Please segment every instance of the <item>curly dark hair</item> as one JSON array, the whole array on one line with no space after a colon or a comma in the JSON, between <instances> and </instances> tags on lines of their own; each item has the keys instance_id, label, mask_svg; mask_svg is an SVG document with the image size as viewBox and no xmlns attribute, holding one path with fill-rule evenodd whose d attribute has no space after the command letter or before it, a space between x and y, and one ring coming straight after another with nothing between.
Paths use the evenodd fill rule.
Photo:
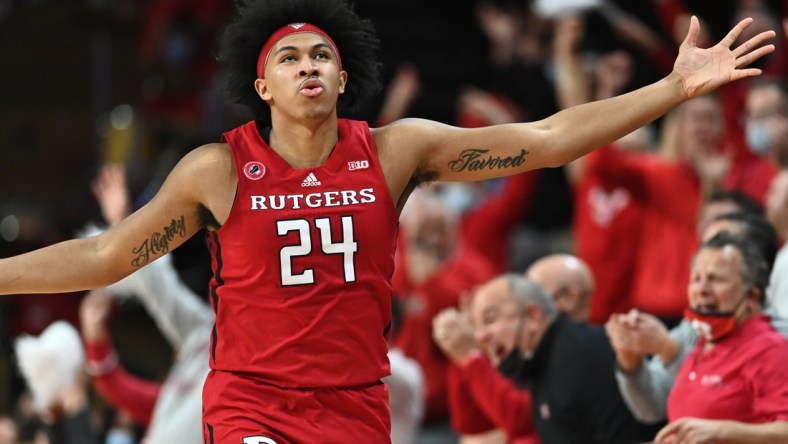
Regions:
<instances>
[{"instance_id":1,"label":"curly dark hair","mask_svg":"<svg viewBox=\"0 0 788 444\"><path fill-rule=\"evenodd\" d=\"M253 85L257 78L256 67L259 53L267 38L281 27L291 23L303 22L312 24L322 29L333 39L342 58L343 69L348 72L348 80L344 94L339 96L337 109L340 116L352 111L363 99L380 91L381 86L380 73L381 65L377 58L379 43L371 21L361 18L345 0L236 0L237 12L236 19L228 25L219 41L219 61L226 70L226 91L231 101L249 107L258 123L269 126L271 117L269 107L257 94Z\"/></svg>"}]
</instances>

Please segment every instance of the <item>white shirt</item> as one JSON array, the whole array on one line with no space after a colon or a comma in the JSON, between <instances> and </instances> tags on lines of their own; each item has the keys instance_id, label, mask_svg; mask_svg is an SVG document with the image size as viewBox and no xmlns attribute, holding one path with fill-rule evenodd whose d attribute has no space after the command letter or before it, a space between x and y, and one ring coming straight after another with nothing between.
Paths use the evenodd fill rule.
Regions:
<instances>
[{"instance_id":1,"label":"white shirt","mask_svg":"<svg viewBox=\"0 0 788 444\"><path fill-rule=\"evenodd\" d=\"M406 356L398 349L392 348L387 352L391 366L391 375L382 380L388 387L392 426L391 433L392 444L412 444L419 429L423 418L425 405L425 385L423 373L418 363L414 360Z\"/></svg>"}]
</instances>

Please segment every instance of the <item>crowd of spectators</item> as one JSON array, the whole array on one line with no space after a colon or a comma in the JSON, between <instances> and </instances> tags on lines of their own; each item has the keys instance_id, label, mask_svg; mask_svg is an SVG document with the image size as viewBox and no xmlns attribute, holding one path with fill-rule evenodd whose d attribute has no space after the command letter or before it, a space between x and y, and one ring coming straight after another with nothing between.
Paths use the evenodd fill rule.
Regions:
<instances>
[{"instance_id":1,"label":"crowd of spectators","mask_svg":"<svg viewBox=\"0 0 788 444\"><path fill-rule=\"evenodd\" d=\"M394 443L408 443L669 442L679 436L742 438L788 439L788 371L777 368L787 355L788 275L788 191L788 1L738 0L707 2L688 0L613 1L609 0L470 0L435 6L418 1L357 1L359 11L374 20L382 41L386 91L352 116L379 127L403 117L425 117L464 127L537 120L565 108L625 93L668 74L692 14L700 16L706 46L715 43L742 16L756 19L749 34L775 29L775 52L757 63L764 75L725 86L716 93L689 101L663 118L567 166L478 183L436 183L415 191L401 215L393 286L396 313L390 348L390 394ZM5 297L0 304L0 443L127 443L200 442L200 382L208 372L207 350L212 320L205 293L210 270L203 237L195 236L188 245L112 288L77 295ZM127 102L112 104L96 121L98 147L91 190L99 204L83 223L115 224L153 195L174 163L187 152L248 118L245 111L224 104L212 45L232 11L228 1L157 0L134 6L131 2L87 2L104 19L137 27L136 50L130 60L138 74L137 95ZM43 406L14 349L18 337L38 336L60 319L80 330L86 368ZM64 230L45 203L0 195L0 256L13 255L77 235ZM709 314L726 315L736 324L721 336L699 335L691 325L712 325ZM0 22L9 19L25 2L0 1ZM749 350L758 368L741 357L731 362L746 339L760 344ZM702 399L722 399L718 386L738 394L717 407ZM713 285L728 285L717 298ZM736 275L736 283L713 281Z\"/></svg>"}]
</instances>

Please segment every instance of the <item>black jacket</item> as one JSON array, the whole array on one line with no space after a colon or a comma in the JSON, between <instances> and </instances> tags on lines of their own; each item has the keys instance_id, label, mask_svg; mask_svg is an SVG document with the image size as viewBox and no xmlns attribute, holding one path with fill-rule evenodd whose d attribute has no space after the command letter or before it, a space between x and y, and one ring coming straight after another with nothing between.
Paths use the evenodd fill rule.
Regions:
<instances>
[{"instance_id":1,"label":"black jacket","mask_svg":"<svg viewBox=\"0 0 788 444\"><path fill-rule=\"evenodd\" d=\"M531 388L533 403L533 422L543 444L618 444L628 444L652 441L661 425L647 425L640 423L634 418L622 399L614 375L615 354L602 327L577 323L560 314L545 333L534 355L521 369L518 382L523 383Z\"/></svg>"}]
</instances>

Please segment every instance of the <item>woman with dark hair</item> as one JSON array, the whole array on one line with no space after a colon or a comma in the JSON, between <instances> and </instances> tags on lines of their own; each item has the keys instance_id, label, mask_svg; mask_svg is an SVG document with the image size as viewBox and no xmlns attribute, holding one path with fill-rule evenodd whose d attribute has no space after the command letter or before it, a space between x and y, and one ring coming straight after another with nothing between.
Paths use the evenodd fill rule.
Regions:
<instances>
[{"instance_id":1,"label":"woman with dark hair","mask_svg":"<svg viewBox=\"0 0 788 444\"><path fill-rule=\"evenodd\" d=\"M344 1L304 0L240 1L237 20L227 28L220 60L228 67L230 99L253 107L256 119L224 134L222 142L197 148L182 158L150 203L97 237L69 241L17 257L0 260L0 294L82 290L109 285L179 246L201 229L207 229L213 269L209 292L216 319L211 339L209 375L204 386L203 413L205 442L256 444L276 442L388 442L390 425L386 391L380 380L389 373L386 337L389 333L391 280L398 214L416 185L430 181L475 181L517 174L530 169L562 165L643 125L681 103L734 80L760 74L759 70L743 68L775 48L764 44L774 33L766 31L732 50L731 46L752 20L741 21L715 48L696 48L699 25L694 19L672 74L659 82L622 96L572 108L537 122L464 129L425 120L407 119L371 130L366 123L339 118L362 97L377 91L379 65L375 58L376 42L371 23L358 17Z\"/></svg>"}]
</instances>

